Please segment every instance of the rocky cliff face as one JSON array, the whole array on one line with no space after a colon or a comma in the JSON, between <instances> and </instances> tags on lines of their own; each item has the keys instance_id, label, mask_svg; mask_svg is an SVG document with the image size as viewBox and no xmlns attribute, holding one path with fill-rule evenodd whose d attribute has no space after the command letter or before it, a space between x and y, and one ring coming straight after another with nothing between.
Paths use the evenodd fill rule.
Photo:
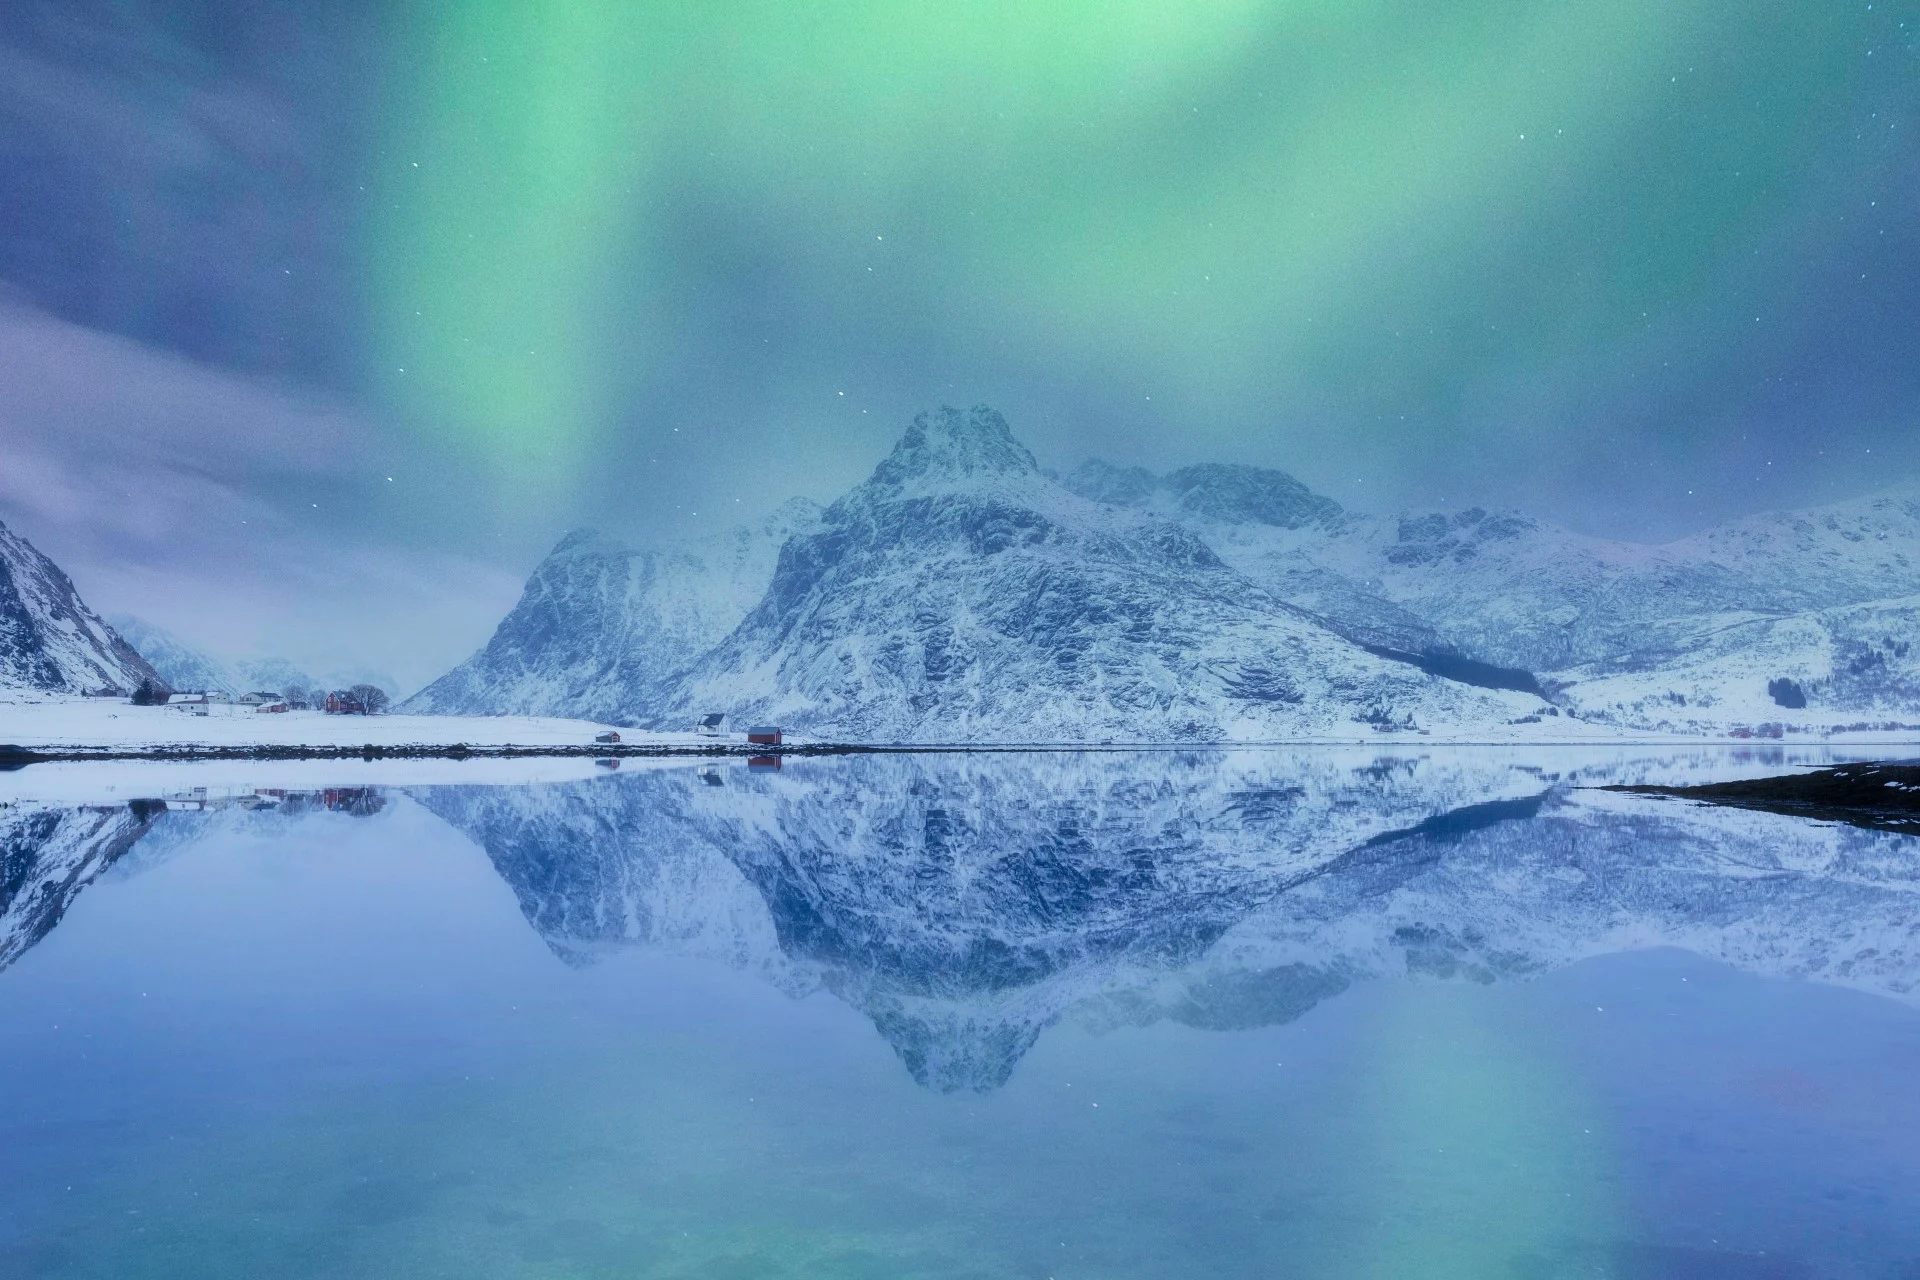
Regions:
<instances>
[{"instance_id":1,"label":"rocky cliff face","mask_svg":"<svg viewBox=\"0 0 1920 1280\"><path fill-rule=\"evenodd\" d=\"M160 679L145 660L80 599L67 575L25 540L0 523L0 689L19 689L71 694L110 692L130 693L145 681Z\"/></svg>"}]
</instances>

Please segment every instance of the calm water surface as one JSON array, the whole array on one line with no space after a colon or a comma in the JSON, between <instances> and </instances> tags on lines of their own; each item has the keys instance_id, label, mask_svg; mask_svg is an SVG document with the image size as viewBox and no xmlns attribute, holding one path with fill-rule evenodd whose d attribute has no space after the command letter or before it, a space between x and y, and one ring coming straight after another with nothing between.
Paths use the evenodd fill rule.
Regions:
<instances>
[{"instance_id":1,"label":"calm water surface","mask_svg":"<svg viewBox=\"0 0 1920 1280\"><path fill-rule=\"evenodd\" d=\"M869 757L634 769L524 785L437 785L370 766L346 788L327 774L29 768L0 778L0 1274L9 1277L1726 1277L1920 1278L1920 839L1588 790L1594 782L1699 780L1778 771L1792 754L1434 751Z\"/></svg>"}]
</instances>

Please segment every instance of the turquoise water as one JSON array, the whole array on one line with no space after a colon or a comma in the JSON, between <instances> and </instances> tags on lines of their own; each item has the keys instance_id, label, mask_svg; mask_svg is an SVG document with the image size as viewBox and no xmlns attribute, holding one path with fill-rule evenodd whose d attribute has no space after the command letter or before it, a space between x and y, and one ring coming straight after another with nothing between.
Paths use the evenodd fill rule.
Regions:
<instances>
[{"instance_id":1,"label":"turquoise water","mask_svg":"<svg viewBox=\"0 0 1920 1280\"><path fill-rule=\"evenodd\" d=\"M0 1005L0 1276L591 1277L1909 1277L1920 1275L1920 842L1901 836L1591 792L1584 783L1765 771L1750 756L1272 753L789 760L780 771L679 766L522 787L206 788L115 779L112 794L38 799L18 774L0 820L7 900Z\"/></svg>"}]
</instances>

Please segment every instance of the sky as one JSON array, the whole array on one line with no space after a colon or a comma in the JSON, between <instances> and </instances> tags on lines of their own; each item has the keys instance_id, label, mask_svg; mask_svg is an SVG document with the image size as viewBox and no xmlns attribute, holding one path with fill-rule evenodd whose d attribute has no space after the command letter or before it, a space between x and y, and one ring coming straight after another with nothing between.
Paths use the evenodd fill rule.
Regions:
<instances>
[{"instance_id":1,"label":"sky","mask_svg":"<svg viewBox=\"0 0 1920 1280\"><path fill-rule=\"evenodd\" d=\"M422 683L483 642L534 561L568 528L589 523L643 541L711 531L798 493L827 501L868 473L915 411L940 403L993 403L1046 464L1241 462L1282 468L1353 508L1509 506L1605 536L1659 540L1753 511L1845 498L1920 475L1920 4L1777 0L942 0L707 0L699 5L583 0L230 0L0 0L0 428L0 517L60 560L99 609L138 613L210 647L318 662L335 653Z\"/></svg>"}]
</instances>

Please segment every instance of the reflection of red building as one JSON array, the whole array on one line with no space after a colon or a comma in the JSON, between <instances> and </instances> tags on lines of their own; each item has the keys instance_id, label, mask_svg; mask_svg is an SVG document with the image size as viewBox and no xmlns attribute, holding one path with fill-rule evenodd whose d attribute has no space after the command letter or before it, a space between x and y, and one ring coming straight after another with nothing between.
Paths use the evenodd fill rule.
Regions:
<instances>
[{"instance_id":1,"label":"reflection of red building","mask_svg":"<svg viewBox=\"0 0 1920 1280\"><path fill-rule=\"evenodd\" d=\"M748 730L747 740L750 744L779 746L782 741L782 729L777 726L755 726Z\"/></svg>"},{"instance_id":2,"label":"reflection of red building","mask_svg":"<svg viewBox=\"0 0 1920 1280\"><path fill-rule=\"evenodd\" d=\"M751 770L768 770L779 771L782 765L781 756L757 756L749 758L747 767Z\"/></svg>"},{"instance_id":3,"label":"reflection of red building","mask_svg":"<svg viewBox=\"0 0 1920 1280\"><path fill-rule=\"evenodd\" d=\"M321 804L330 811L344 813L354 816L369 816L384 809L384 798L376 788L331 788L320 791Z\"/></svg>"}]
</instances>

